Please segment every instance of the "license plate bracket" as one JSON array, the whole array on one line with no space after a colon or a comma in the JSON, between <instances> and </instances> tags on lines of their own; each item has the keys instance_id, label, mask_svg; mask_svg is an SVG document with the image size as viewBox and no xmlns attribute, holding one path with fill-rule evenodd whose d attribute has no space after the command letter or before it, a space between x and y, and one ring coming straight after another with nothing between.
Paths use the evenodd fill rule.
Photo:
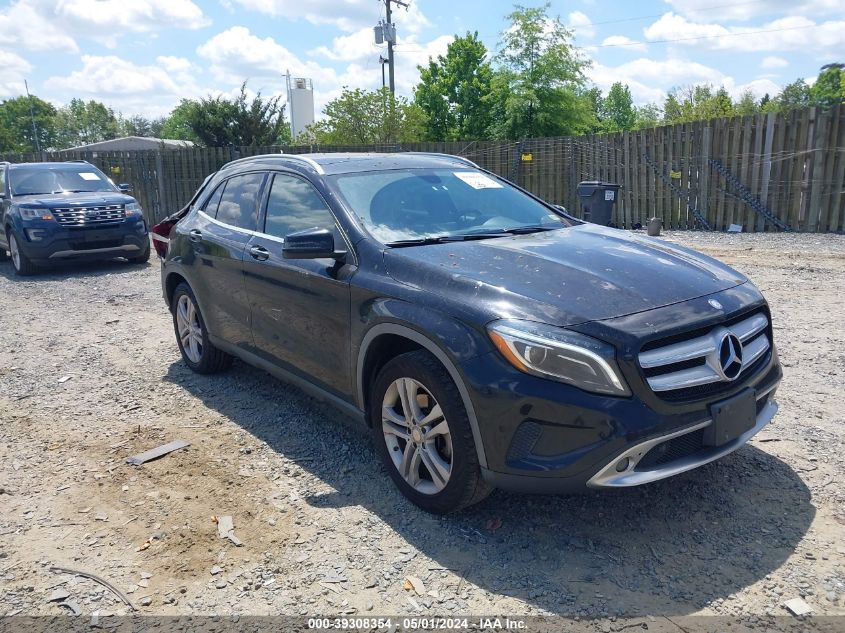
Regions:
<instances>
[{"instance_id":1,"label":"license plate bracket","mask_svg":"<svg viewBox=\"0 0 845 633\"><path fill-rule=\"evenodd\" d=\"M703 444L707 446L720 446L733 440L754 427L756 420L756 399L754 389L749 388L730 398L713 404L710 408L713 423L704 429Z\"/></svg>"}]
</instances>

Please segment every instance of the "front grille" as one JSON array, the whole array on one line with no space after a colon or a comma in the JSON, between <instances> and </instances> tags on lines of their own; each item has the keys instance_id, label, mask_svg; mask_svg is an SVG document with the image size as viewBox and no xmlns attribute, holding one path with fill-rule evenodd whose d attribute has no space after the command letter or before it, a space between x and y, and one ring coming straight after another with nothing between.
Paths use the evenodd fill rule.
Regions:
<instances>
[{"instance_id":1,"label":"front grille","mask_svg":"<svg viewBox=\"0 0 845 633\"><path fill-rule=\"evenodd\" d=\"M51 209L52 214L60 225L67 226L84 226L101 225L109 223L119 222L125 218L125 212L124 205L104 205L100 206Z\"/></svg>"},{"instance_id":2,"label":"front grille","mask_svg":"<svg viewBox=\"0 0 845 633\"><path fill-rule=\"evenodd\" d=\"M730 389L754 374L769 358L771 347L771 336L768 318L763 312L757 312L702 331L697 331L649 344L639 353L639 362L647 382L653 391L665 400L676 401L703 398Z\"/></svg>"},{"instance_id":3,"label":"front grille","mask_svg":"<svg viewBox=\"0 0 845 633\"><path fill-rule=\"evenodd\" d=\"M636 470L648 470L695 454L703 448L704 428L692 432L666 441L652 448L636 465Z\"/></svg>"}]
</instances>

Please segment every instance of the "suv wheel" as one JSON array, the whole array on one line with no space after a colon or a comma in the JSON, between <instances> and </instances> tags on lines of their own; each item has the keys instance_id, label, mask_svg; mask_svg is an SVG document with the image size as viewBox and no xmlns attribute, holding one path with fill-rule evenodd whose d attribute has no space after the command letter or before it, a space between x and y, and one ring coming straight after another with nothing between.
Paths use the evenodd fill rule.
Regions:
<instances>
[{"instance_id":1,"label":"suv wheel","mask_svg":"<svg viewBox=\"0 0 845 633\"><path fill-rule=\"evenodd\" d=\"M182 282L175 289L172 302L174 327L179 348L185 362L193 371L203 374L215 373L227 369L232 363L232 357L214 346L208 339L208 333L195 298L189 286Z\"/></svg>"},{"instance_id":2,"label":"suv wheel","mask_svg":"<svg viewBox=\"0 0 845 633\"><path fill-rule=\"evenodd\" d=\"M7 235L7 239L13 268L16 274L23 276L27 276L35 274L38 270L36 266L32 263L21 249L17 238L14 232L10 230Z\"/></svg>"},{"instance_id":3,"label":"suv wheel","mask_svg":"<svg viewBox=\"0 0 845 633\"><path fill-rule=\"evenodd\" d=\"M370 395L372 428L374 443L392 479L407 498L426 511L441 514L457 511L480 501L492 490L482 478L468 417L458 390L445 368L428 351L415 351L398 356L387 363L376 378Z\"/></svg>"}]
</instances>

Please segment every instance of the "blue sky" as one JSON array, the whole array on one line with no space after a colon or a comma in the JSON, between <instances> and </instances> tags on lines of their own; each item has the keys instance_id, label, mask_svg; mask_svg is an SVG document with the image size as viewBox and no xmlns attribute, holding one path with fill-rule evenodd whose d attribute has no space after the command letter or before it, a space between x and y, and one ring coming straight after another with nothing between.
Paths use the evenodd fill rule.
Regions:
<instances>
[{"instance_id":1,"label":"blue sky","mask_svg":"<svg viewBox=\"0 0 845 633\"><path fill-rule=\"evenodd\" d=\"M25 78L32 92L59 105L74 96L97 99L126 114L165 115L182 97L195 98L209 94L232 94L246 78L250 88L268 95L284 93L284 72L313 78L318 111L345 86L375 89L382 83L378 56L387 51L373 43L372 27L385 12L380 0L19 0L0 4L0 99L22 94ZM697 83L725 85L735 96L748 87L759 97L799 77L814 78L822 64L845 60L845 3L840 0L650 0L573 0L552 2L551 11L574 31L576 43L593 62L587 77L605 91L615 80L630 84L636 103L661 102L669 88ZM513 3L469 0L411 0L410 10L394 10L399 37L396 72L398 92L409 96L418 76L415 66L444 51L454 33L476 31L493 52Z\"/></svg>"}]
</instances>

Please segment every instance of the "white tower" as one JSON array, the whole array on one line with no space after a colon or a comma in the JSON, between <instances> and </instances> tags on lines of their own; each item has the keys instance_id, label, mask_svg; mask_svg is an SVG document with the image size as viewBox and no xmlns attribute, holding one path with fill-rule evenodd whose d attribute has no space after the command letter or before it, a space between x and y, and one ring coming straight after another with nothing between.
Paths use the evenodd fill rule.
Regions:
<instances>
[{"instance_id":1,"label":"white tower","mask_svg":"<svg viewBox=\"0 0 845 633\"><path fill-rule=\"evenodd\" d=\"M288 115L290 119L291 132L294 140L303 132L307 126L313 124L315 119L313 87L311 79L291 77L289 71L286 75L288 98Z\"/></svg>"}]
</instances>

